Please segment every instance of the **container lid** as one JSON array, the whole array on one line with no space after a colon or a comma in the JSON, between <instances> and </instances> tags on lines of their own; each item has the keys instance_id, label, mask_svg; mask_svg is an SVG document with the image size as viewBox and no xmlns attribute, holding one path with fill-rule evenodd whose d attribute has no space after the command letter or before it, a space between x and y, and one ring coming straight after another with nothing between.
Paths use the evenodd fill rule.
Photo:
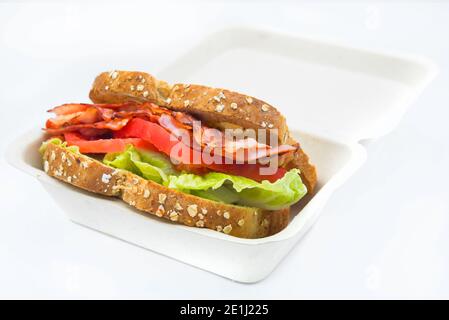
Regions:
<instances>
[{"instance_id":1,"label":"container lid","mask_svg":"<svg viewBox=\"0 0 449 320\"><path fill-rule=\"evenodd\" d=\"M421 58L394 55L362 50L328 42L245 28L234 28L224 30L209 36L186 54L158 73L159 78L173 82L195 83L230 89L262 99L278 108L286 116L289 127L333 137L340 140L350 142L378 137L387 133L394 128L411 102L434 76L437 70L432 63Z\"/></svg>"}]
</instances>

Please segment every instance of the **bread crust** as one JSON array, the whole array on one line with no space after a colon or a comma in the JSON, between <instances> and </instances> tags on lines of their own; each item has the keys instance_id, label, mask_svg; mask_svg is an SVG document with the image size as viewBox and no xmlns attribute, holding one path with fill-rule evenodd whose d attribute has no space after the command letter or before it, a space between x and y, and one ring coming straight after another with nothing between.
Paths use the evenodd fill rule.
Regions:
<instances>
[{"instance_id":1,"label":"bread crust","mask_svg":"<svg viewBox=\"0 0 449 320\"><path fill-rule=\"evenodd\" d=\"M104 72L97 76L91 89L89 95L90 99L95 103L120 103L128 101L144 102L148 101L162 106L166 106L166 102L170 95L172 88L168 83L158 80L150 74L142 72L114 71L109 72Z\"/></svg>"},{"instance_id":2,"label":"bread crust","mask_svg":"<svg viewBox=\"0 0 449 320\"><path fill-rule=\"evenodd\" d=\"M290 136L287 141L287 144L293 145L297 146L297 150L285 161L282 167L288 170L295 168L300 168L300 175L303 182L306 186L309 194L312 194L315 190L317 182L317 175L316 168L310 161L308 156L301 147L299 143L294 139Z\"/></svg>"},{"instance_id":3,"label":"bread crust","mask_svg":"<svg viewBox=\"0 0 449 320\"><path fill-rule=\"evenodd\" d=\"M147 180L128 171L113 168L85 155L72 152L62 147L49 143L43 155L43 164L44 170L48 175L85 190L106 196L118 197L134 208L173 222L193 227L206 228L241 238L258 238L270 236L282 230L288 225L290 218L290 208L275 211L263 210L259 208L245 207L220 203L170 189L154 182Z\"/></svg>"},{"instance_id":4,"label":"bread crust","mask_svg":"<svg viewBox=\"0 0 449 320\"><path fill-rule=\"evenodd\" d=\"M144 102L148 101L175 110L193 114L211 126L223 129L229 128L262 129L267 129L266 141L269 142L269 135L271 130L275 130L281 144L300 145L290 136L286 120L282 114L273 106L259 99L224 89L212 88L200 85L178 84L171 86L165 82L156 79L148 73L125 71L114 71L110 72L104 72L97 76L92 86L89 96L94 103L122 103L128 101ZM311 194L314 190L317 182L317 174L315 166L311 163L306 153L299 147L290 160L282 166L288 169L299 168L301 172L301 177Z\"/></svg>"},{"instance_id":5,"label":"bread crust","mask_svg":"<svg viewBox=\"0 0 449 320\"><path fill-rule=\"evenodd\" d=\"M264 129L278 136L280 143L285 143L288 136L288 129L285 118L276 108L262 100L225 89L215 88L200 85L178 84L171 86L165 82L157 80L152 76L144 72L114 71L101 73L95 80L89 95L90 99L96 103L120 103L128 101L144 102L148 101L173 110L191 113L211 126L223 129L229 128Z\"/></svg>"},{"instance_id":6,"label":"bread crust","mask_svg":"<svg viewBox=\"0 0 449 320\"><path fill-rule=\"evenodd\" d=\"M170 95L170 103L166 106L172 110L187 112L192 114L209 125L221 129L252 129L256 131L262 129L267 132L266 137L268 143L269 141L271 132L277 137L280 143L284 143L288 131L285 119L276 108L263 101L253 97L243 95L229 90L217 88L212 88L200 85L176 84L173 88Z\"/></svg>"}]
</instances>

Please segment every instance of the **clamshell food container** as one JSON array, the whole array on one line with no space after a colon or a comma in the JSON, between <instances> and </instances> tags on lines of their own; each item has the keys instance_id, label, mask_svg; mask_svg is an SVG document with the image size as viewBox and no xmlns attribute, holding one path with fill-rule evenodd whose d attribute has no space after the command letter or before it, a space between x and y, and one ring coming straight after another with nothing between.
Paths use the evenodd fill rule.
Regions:
<instances>
[{"instance_id":1,"label":"clamshell food container","mask_svg":"<svg viewBox=\"0 0 449 320\"><path fill-rule=\"evenodd\" d=\"M35 128L11 143L7 156L11 164L38 179L56 202L72 221L117 238L233 280L248 283L260 281L269 275L316 220L321 210L334 191L347 181L366 159L366 152L360 141L385 135L395 127L407 108L436 74L436 66L422 58L362 50L326 41L244 28L231 28L212 34L169 66L155 73L158 78L172 82L199 83L239 91L262 99L277 107L286 117L292 133L317 167L319 179L316 191L298 204L292 207L292 221L284 230L272 236L259 239L241 239L206 229L192 228L163 221L135 210L118 199L97 196L51 178L43 172L38 148L43 138L41 129Z\"/></svg>"}]
</instances>

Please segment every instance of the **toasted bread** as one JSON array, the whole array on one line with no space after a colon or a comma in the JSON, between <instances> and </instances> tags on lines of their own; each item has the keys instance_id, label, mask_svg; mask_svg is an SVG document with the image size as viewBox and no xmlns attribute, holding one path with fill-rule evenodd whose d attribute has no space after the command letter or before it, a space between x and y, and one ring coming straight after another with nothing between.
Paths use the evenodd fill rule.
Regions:
<instances>
[{"instance_id":1,"label":"toasted bread","mask_svg":"<svg viewBox=\"0 0 449 320\"><path fill-rule=\"evenodd\" d=\"M201 85L178 84L171 86L163 81L159 81L149 74L143 72L113 71L101 73L94 81L89 96L94 103L120 103L128 101L152 102L170 109L191 113L211 126L223 129L230 128L258 129L277 130L278 139L281 144L287 143L293 145L300 145L290 136L285 119L275 107L259 99L224 89L209 88ZM309 158L300 146L290 161L282 165L287 168L299 168L301 172L301 177L308 189L309 194L313 192L317 181L316 167L310 163Z\"/></svg>"},{"instance_id":2,"label":"toasted bread","mask_svg":"<svg viewBox=\"0 0 449 320\"><path fill-rule=\"evenodd\" d=\"M263 210L259 208L244 207L216 202L177 191L140 177L128 171L113 168L85 155L72 152L58 145L48 144L43 156L43 166L46 173L51 176L65 182L88 191L107 196L118 197L134 208L171 221L176 223L203 228L207 228L241 238L259 238L272 235L282 230L288 225L290 218L290 212L289 208L273 211Z\"/></svg>"}]
</instances>

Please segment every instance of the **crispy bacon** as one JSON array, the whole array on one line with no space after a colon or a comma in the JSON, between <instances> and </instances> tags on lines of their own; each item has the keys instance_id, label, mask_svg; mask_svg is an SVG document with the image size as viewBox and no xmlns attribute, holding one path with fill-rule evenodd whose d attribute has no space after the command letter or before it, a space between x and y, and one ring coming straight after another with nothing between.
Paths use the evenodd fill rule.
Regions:
<instances>
[{"instance_id":1,"label":"crispy bacon","mask_svg":"<svg viewBox=\"0 0 449 320\"><path fill-rule=\"evenodd\" d=\"M191 135L189 131L188 130L189 127L187 127L183 124L178 121L173 117L169 115L165 114L163 114L159 117L158 122L162 127L166 129L175 136L178 140L182 141L189 146L191 138L190 140Z\"/></svg>"},{"instance_id":2,"label":"crispy bacon","mask_svg":"<svg viewBox=\"0 0 449 320\"><path fill-rule=\"evenodd\" d=\"M56 117L48 120L45 128L60 129L74 125L93 123L104 121L110 121L119 118L125 118L140 117L147 118L151 121L157 122L160 115L165 114L169 114L172 112L151 103L140 104L129 102L130 103L116 104L67 104L59 106L47 111L56 113Z\"/></svg>"},{"instance_id":3,"label":"crispy bacon","mask_svg":"<svg viewBox=\"0 0 449 320\"><path fill-rule=\"evenodd\" d=\"M232 139L232 137L227 137L219 130L202 126L200 130L194 130L193 134L194 140L194 145L198 144L201 145L201 149L210 150L210 154L219 154L226 158L233 159L241 163L253 161L260 159L295 151L297 148L289 145L283 145L276 147L272 147L268 145L260 143L255 139L250 137L239 139Z\"/></svg>"},{"instance_id":4,"label":"crispy bacon","mask_svg":"<svg viewBox=\"0 0 449 320\"><path fill-rule=\"evenodd\" d=\"M124 119L116 119L108 121L103 121L94 123L82 124L78 124L60 128L47 128L46 131L50 134L55 135L59 135L68 132L79 131L83 129L96 129L100 131L93 130L92 132L95 132L95 135L98 135L99 132L105 132L102 130L106 129L116 131L122 129L127 124L130 119L125 117Z\"/></svg>"},{"instance_id":5,"label":"crispy bacon","mask_svg":"<svg viewBox=\"0 0 449 320\"><path fill-rule=\"evenodd\" d=\"M54 108L48 111L55 113L57 117L47 120L45 130L50 134L59 135L69 132L78 132L91 139L122 129L130 119L139 118L158 124L168 131L175 137L190 147L200 151L207 150L210 154L232 159L242 163L270 157L277 155L286 155L295 151L298 147L287 145L275 147L260 143L256 140L248 137L234 140L226 138L222 131L202 125L197 128L193 126L196 120L193 116L182 112L169 110L151 103L144 103L128 102L120 104L65 104Z\"/></svg>"},{"instance_id":6,"label":"crispy bacon","mask_svg":"<svg viewBox=\"0 0 449 320\"><path fill-rule=\"evenodd\" d=\"M271 148L266 148L244 149L238 152L224 155L227 157L234 159L239 162L253 162L260 159L269 158L278 155L284 154L289 152L293 152L297 149L288 145L280 145L282 146Z\"/></svg>"},{"instance_id":7,"label":"crispy bacon","mask_svg":"<svg viewBox=\"0 0 449 320\"><path fill-rule=\"evenodd\" d=\"M74 113L83 111L89 107L89 105L87 104L65 104L58 106L51 109L46 112L51 112L56 114L57 115L65 115L72 114Z\"/></svg>"},{"instance_id":8,"label":"crispy bacon","mask_svg":"<svg viewBox=\"0 0 449 320\"><path fill-rule=\"evenodd\" d=\"M119 118L142 118L148 120L152 122L158 122L160 116L153 114L151 111L147 110L137 110L133 111L122 111L116 112L114 113L114 117Z\"/></svg>"},{"instance_id":9,"label":"crispy bacon","mask_svg":"<svg viewBox=\"0 0 449 320\"><path fill-rule=\"evenodd\" d=\"M106 121L110 120L110 119L103 117L101 113L100 113L94 108L88 108L78 116L71 121L75 121L80 124L90 124L95 123L102 120Z\"/></svg>"},{"instance_id":10,"label":"crispy bacon","mask_svg":"<svg viewBox=\"0 0 449 320\"><path fill-rule=\"evenodd\" d=\"M181 112L173 112L173 116L174 116L176 120L184 124L189 126L191 129L193 126L193 122L197 120L196 119L189 115L185 113Z\"/></svg>"},{"instance_id":11,"label":"crispy bacon","mask_svg":"<svg viewBox=\"0 0 449 320\"><path fill-rule=\"evenodd\" d=\"M57 115L61 115L68 114L76 112L83 111L90 107L98 107L110 109L121 109L126 108L132 106L138 106L139 104L132 102L126 102L128 103L112 104L83 104L85 103L76 104L70 103L72 104L64 104L53 108L47 111L47 112L51 112L56 114Z\"/></svg>"},{"instance_id":12,"label":"crispy bacon","mask_svg":"<svg viewBox=\"0 0 449 320\"><path fill-rule=\"evenodd\" d=\"M74 112L76 113L68 114L63 114L58 116L54 118L48 119L46 123L46 128L56 129L61 127L65 124L76 118L82 114L84 113L82 112Z\"/></svg>"}]
</instances>

